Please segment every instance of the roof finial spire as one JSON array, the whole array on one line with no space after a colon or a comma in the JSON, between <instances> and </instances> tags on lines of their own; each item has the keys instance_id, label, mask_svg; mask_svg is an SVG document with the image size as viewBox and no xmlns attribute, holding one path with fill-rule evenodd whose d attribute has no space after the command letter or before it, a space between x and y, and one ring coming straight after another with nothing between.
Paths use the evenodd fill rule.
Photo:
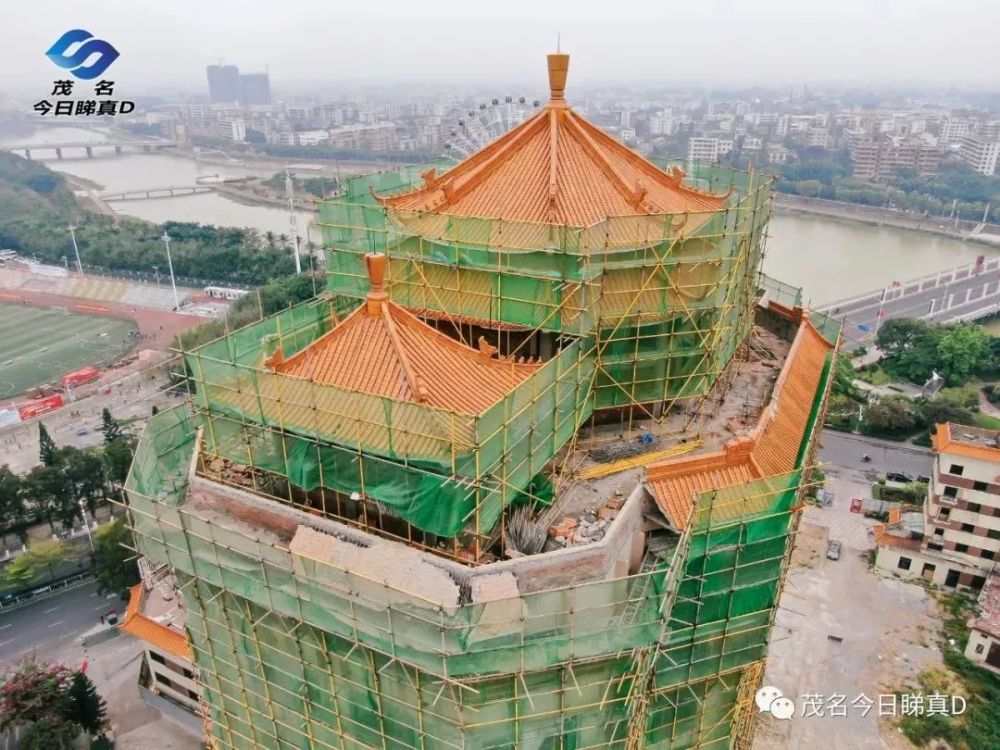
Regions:
<instances>
[{"instance_id":1,"label":"roof finial spire","mask_svg":"<svg viewBox=\"0 0 1000 750\"><path fill-rule=\"evenodd\" d=\"M569 63L569 54L558 52L547 55L548 65L548 72L550 88L550 97L551 101L560 101L564 99L564 92Z\"/></svg>"},{"instance_id":2,"label":"roof finial spire","mask_svg":"<svg viewBox=\"0 0 1000 750\"><path fill-rule=\"evenodd\" d=\"M389 298L384 288L384 280L386 264L386 255L381 253L369 253L364 257L371 286L371 288L366 298L368 314L377 315L380 311L383 302Z\"/></svg>"}]
</instances>

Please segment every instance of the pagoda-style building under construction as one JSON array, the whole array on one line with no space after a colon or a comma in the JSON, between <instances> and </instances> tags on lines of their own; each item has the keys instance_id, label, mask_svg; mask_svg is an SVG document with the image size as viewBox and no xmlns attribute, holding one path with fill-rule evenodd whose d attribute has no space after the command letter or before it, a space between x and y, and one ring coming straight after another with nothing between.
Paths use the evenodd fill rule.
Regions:
<instances>
[{"instance_id":1,"label":"pagoda-style building under construction","mask_svg":"<svg viewBox=\"0 0 1000 750\"><path fill-rule=\"evenodd\" d=\"M127 485L130 514L150 587L174 575L210 743L217 748L326 748L555 750L565 748L748 748L770 632L822 420L839 329L833 321L802 309L797 292L759 274L772 190L769 178L715 164L655 164L615 140L570 107L564 96L569 57L549 55L550 101L524 122L461 162L412 167L349 179L339 197L319 204L327 283L320 296L183 353L191 401L154 417L142 437Z\"/></svg>"}]
</instances>

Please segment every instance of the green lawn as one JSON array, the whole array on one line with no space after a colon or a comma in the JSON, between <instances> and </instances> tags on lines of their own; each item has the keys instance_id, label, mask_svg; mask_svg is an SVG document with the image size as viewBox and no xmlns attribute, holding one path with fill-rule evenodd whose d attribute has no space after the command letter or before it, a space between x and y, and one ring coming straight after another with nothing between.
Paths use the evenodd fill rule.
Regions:
<instances>
[{"instance_id":1,"label":"green lawn","mask_svg":"<svg viewBox=\"0 0 1000 750\"><path fill-rule=\"evenodd\" d=\"M34 386L44 383L57 383L61 375L88 365L104 365L119 358L132 349L135 343L128 334L137 328L133 323L109 317L86 315L13 304L0 304L0 398L17 395Z\"/></svg>"}]
</instances>

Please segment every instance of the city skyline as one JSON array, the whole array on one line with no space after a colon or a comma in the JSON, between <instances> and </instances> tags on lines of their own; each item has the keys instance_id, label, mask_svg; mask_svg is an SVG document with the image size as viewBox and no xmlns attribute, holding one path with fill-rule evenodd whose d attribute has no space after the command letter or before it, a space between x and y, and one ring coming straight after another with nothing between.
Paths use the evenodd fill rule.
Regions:
<instances>
[{"instance_id":1,"label":"city skyline","mask_svg":"<svg viewBox=\"0 0 1000 750\"><path fill-rule=\"evenodd\" d=\"M83 28L113 43L122 54L112 69L116 80L134 90L203 87L205 66L224 60L249 71L269 71L277 87L352 82L534 85L538 76L533 61L558 44L575 55L575 82L579 87L626 82L636 85L783 85L802 82L883 85L888 83L987 88L994 84L993 72L1000 67L1000 48L975 44L969 28L993 28L1000 20L1000 8L978 0L961 0L944 7L922 0L850 1L825 10L782 0L766 0L750 7L723 0L676 8L639 2L629 12L610 17L604 5L554 3L539 7L517 0L498 9L471 7L447 0L418 8L391 0L376 9L328 7L312 2L197 5L186 0L162 8L147 7L125 18L113 2L97 0L83 13L63 2L49 3L55 13L14 9L8 23L20 30L0 51L0 88L10 93L51 82L56 72L42 52L68 28Z\"/></svg>"}]
</instances>

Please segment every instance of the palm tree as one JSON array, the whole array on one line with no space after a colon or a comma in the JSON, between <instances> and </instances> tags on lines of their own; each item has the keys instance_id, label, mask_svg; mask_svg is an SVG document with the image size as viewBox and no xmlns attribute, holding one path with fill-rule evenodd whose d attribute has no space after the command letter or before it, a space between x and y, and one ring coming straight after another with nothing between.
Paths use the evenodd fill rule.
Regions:
<instances>
[{"instance_id":1,"label":"palm tree","mask_svg":"<svg viewBox=\"0 0 1000 750\"><path fill-rule=\"evenodd\" d=\"M263 237L269 248L275 248L276 237L275 233L269 230L264 233Z\"/></svg>"}]
</instances>

